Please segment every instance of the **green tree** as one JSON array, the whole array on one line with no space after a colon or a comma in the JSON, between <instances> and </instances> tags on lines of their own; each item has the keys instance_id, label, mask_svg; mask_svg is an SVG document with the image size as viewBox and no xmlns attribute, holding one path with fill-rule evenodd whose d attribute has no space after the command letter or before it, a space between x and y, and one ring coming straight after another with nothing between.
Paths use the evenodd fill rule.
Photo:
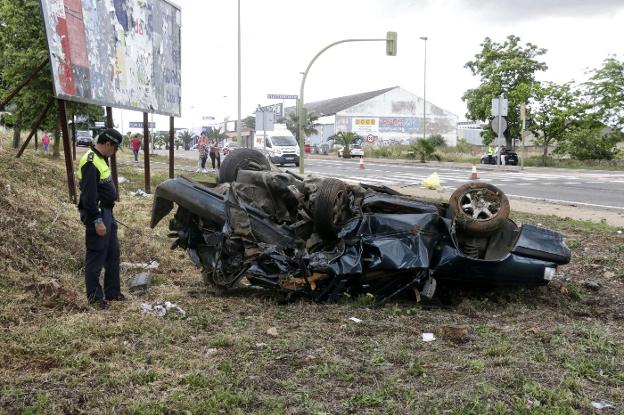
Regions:
<instances>
[{"instance_id":1,"label":"green tree","mask_svg":"<svg viewBox=\"0 0 624 415\"><path fill-rule=\"evenodd\" d=\"M304 109L304 124L303 128L305 137L304 138L314 134L318 134L316 127L321 124L317 123L319 117L316 113L308 111ZM298 121L298 116L295 111L288 113L284 120L288 130L299 140Z\"/></svg>"},{"instance_id":2,"label":"green tree","mask_svg":"<svg viewBox=\"0 0 624 415\"><path fill-rule=\"evenodd\" d=\"M436 144L436 140L429 137L430 138L421 139L416 142L411 148L412 152L411 153L414 158L418 157L421 163L425 163L428 159L432 159L441 160L440 155L436 153L436 149L440 146Z\"/></svg>"},{"instance_id":3,"label":"green tree","mask_svg":"<svg viewBox=\"0 0 624 415\"><path fill-rule=\"evenodd\" d=\"M608 57L603 63L602 67L592 71L593 75L585 84L587 99L593 106L596 113L599 114L602 123L614 130L620 131L624 129L624 61L620 61L613 57Z\"/></svg>"},{"instance_id":4,"label":"green tree","mask_svg":"<svg viewBox=\"0 0 624 415\"><path fill-rule=\"evenodd\" d=\"M474 76L479 76L481 84L476 88L467 90L462 98L467 104L468 109L467 118L474 120L485 121L491 116L491 100L501 94L507 97L509 102L507 119L508 127L505 133L506 144L510 149L512 138L520 137L521 127L519 117L519 110L521 105L525 105L533 94L538 83L535 79L535 72L547 70L547 65L536 58L545 54L546 50L530 43L520 45L520 38L514 35L509 35L503 44L492 41L488 36L481 45L482 51L475 55L475 59L466 63L465 67L469 69ZM484 144L490 144L495 137L494 133L488 125L484 131Z\"/></svg>"},{"instance_id":5,"label":"green tree","mask_svg":"<svg viewBox=\"0 0 624 415\"><path fill-rule=\"evenodd\" d=\"M344 145L343 154L343 158L350 158L350 147L355 144L360 144L362 141L362 137L357 134L358 133L352 132L338 132L338 133L328 138L328 141L332 141L336 144Z\"/></svg>"},{"instance_id":6,"label":"green tree","mask_svg":"<svg viewBox=\"0 0 624 415\"><path fill-rule=\"evenodd\" d=\"M242 120L243 126L244 126L251 129L251 130L255 130L255 116L251 115L249 116L248 116Z\"/></svg>"},{"instance_id":7,"label":"green tree","mask_svg":"<svg viewBox=\"0 0 624 415\"><path fill-rule=\"evenodd\" d=\"M581 114L582 108L578 101L579 93L573 90L573 84L570 82L564 84L546 83L536 87L535 102L531 110L533 122L529 129L536 137L535 142L543 147L543 163L545 166L548 154L548 147L556 141L565 139L568 135L575 127L575 122Z\"/></svg>"},{"instance_id":8,"label":"green tree","mask_svg":"<svg viewBox=\"0 0 624 415\"><path fill-rule=\"evenodd\" d=\"M622 140L622 133L614 133L597 121L592 122L584 119L578 127L568 133L566 137L556 149L554 153L561 154L569 154L572 158L583 161L592 160L613 160L618 154L617 143Z\"/></svg>"},{"instance_id":9,"label":"green tree","mask_svg":"<svg viewBox=\"0 0 624 415\"><path fill-rule=\"evenodd\" d=\"M3 97L16 86L43 61L48 58L48 51L39 0L0 0L0 97ZM15 106L15 126L17 138L24 127L30 128L45 106L53 91L50 68L48 64L12 101ZM58 122L58 109L55 101L40 128L53 133L55 140L53 146L53 156L59 156L60 132ZM102 111L100 107L73 103L67 103L67 115L70 119L73 114L89 115L94 117L101 116ZM20 145L18 139L13 145Z\"/></svg>"}]
</instances>

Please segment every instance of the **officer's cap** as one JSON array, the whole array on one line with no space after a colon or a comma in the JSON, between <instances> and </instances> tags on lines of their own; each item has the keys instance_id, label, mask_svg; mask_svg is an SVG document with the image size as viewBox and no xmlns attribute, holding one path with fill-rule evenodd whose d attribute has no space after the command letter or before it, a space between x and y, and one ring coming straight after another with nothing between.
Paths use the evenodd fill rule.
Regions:
<instances>
[{"instance_id":1,"label":"officer's cap","mask_svg":"<svg viewBox=\"0 0 624 415\"><path fill-rule=\"evenodd\" d=\"M113 128L110 128L105 130L99 135L103 137L108 141L112 142L116 147L120 147L120 146L122 142L123 138L120 132Z\"/></svg>"}]
</instances>

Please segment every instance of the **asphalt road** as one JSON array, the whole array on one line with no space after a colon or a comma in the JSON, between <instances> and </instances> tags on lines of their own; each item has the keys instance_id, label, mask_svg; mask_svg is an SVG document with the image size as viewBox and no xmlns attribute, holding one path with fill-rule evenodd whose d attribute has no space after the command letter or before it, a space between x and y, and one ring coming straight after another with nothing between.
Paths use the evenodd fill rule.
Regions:
<instances>
[{"instance_id":1,"label":"asphalt road","mask_svg":"<svg viewBox=\"0 0 624 415\"><path fill-rule=\"evenodd\" d=\"M595 170L576 170L545 168L528 168L489 166L477 165L478 180L489 182L502 189L508 197L536 201L547 201L553 203L610 209L624 211L624 172L615 172ZM358 159L343 160L333 156L314 156L305 159L305 173L326 177L334 177L353 182L362 182L397 187L419 186L422 180L436 171L440 177L442 186L450 191L470 180L471 167L446 163L423 165L411 162L391 162L366 159L364 169L358 168ZM187 152L177 151L176 157L197 158L196 152ZM297 173L298 168L288 165L287 169ZM167 155L166 151L157 151Z\"/></svg>"}]
</instances>

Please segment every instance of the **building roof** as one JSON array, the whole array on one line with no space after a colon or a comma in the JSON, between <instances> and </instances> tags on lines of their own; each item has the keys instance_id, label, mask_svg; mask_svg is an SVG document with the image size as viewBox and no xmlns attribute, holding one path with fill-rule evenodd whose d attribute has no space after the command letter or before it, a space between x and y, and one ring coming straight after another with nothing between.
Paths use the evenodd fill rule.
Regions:
<instances>
[{"instance_id":1,"label":"building roof","mask_svg":"<svg viewBox=\"0 0 624 415\"><path fill-rule=\"evenodd\" d=\"M397 86L388 88L340 97L319 101L304 104L304 107L310 112L314 112L322 116L327 116L332 115L383 94L399 87ZM288 107L285 112L290 112L295 110L295 107Z\"/></svg>"}]
</instances>

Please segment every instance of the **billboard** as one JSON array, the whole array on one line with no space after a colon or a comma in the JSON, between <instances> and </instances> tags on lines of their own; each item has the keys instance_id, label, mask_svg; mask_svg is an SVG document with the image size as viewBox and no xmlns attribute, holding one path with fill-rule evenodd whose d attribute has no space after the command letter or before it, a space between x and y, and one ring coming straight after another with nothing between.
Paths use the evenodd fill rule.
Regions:
<instances>
[{"instance_id":1,"label":"billboard","mask_svg":"<svg viewBox=\"0 0 624 415\"><path fill-rule=\"evenodd\" d=\"M173 116L181 116L181 11L178 7L164 0L41 0L42 10L46 28L55 93L56 97L67 100L128 109Z\"/></svg>"},{"instance_id":2,"label":"billboard","mask_svg":"<svg viewBox=\"0 0 624 415\"><path fill-rule=\"evenodd\" d=\"M360 135L367 135L372 133L376 133L379 131L378 126L378 119L371 117L363 118L357 117L353 117L351 120L352 124L351 129L352 132L356 132Z\"/></svg>"}]
</instances>

